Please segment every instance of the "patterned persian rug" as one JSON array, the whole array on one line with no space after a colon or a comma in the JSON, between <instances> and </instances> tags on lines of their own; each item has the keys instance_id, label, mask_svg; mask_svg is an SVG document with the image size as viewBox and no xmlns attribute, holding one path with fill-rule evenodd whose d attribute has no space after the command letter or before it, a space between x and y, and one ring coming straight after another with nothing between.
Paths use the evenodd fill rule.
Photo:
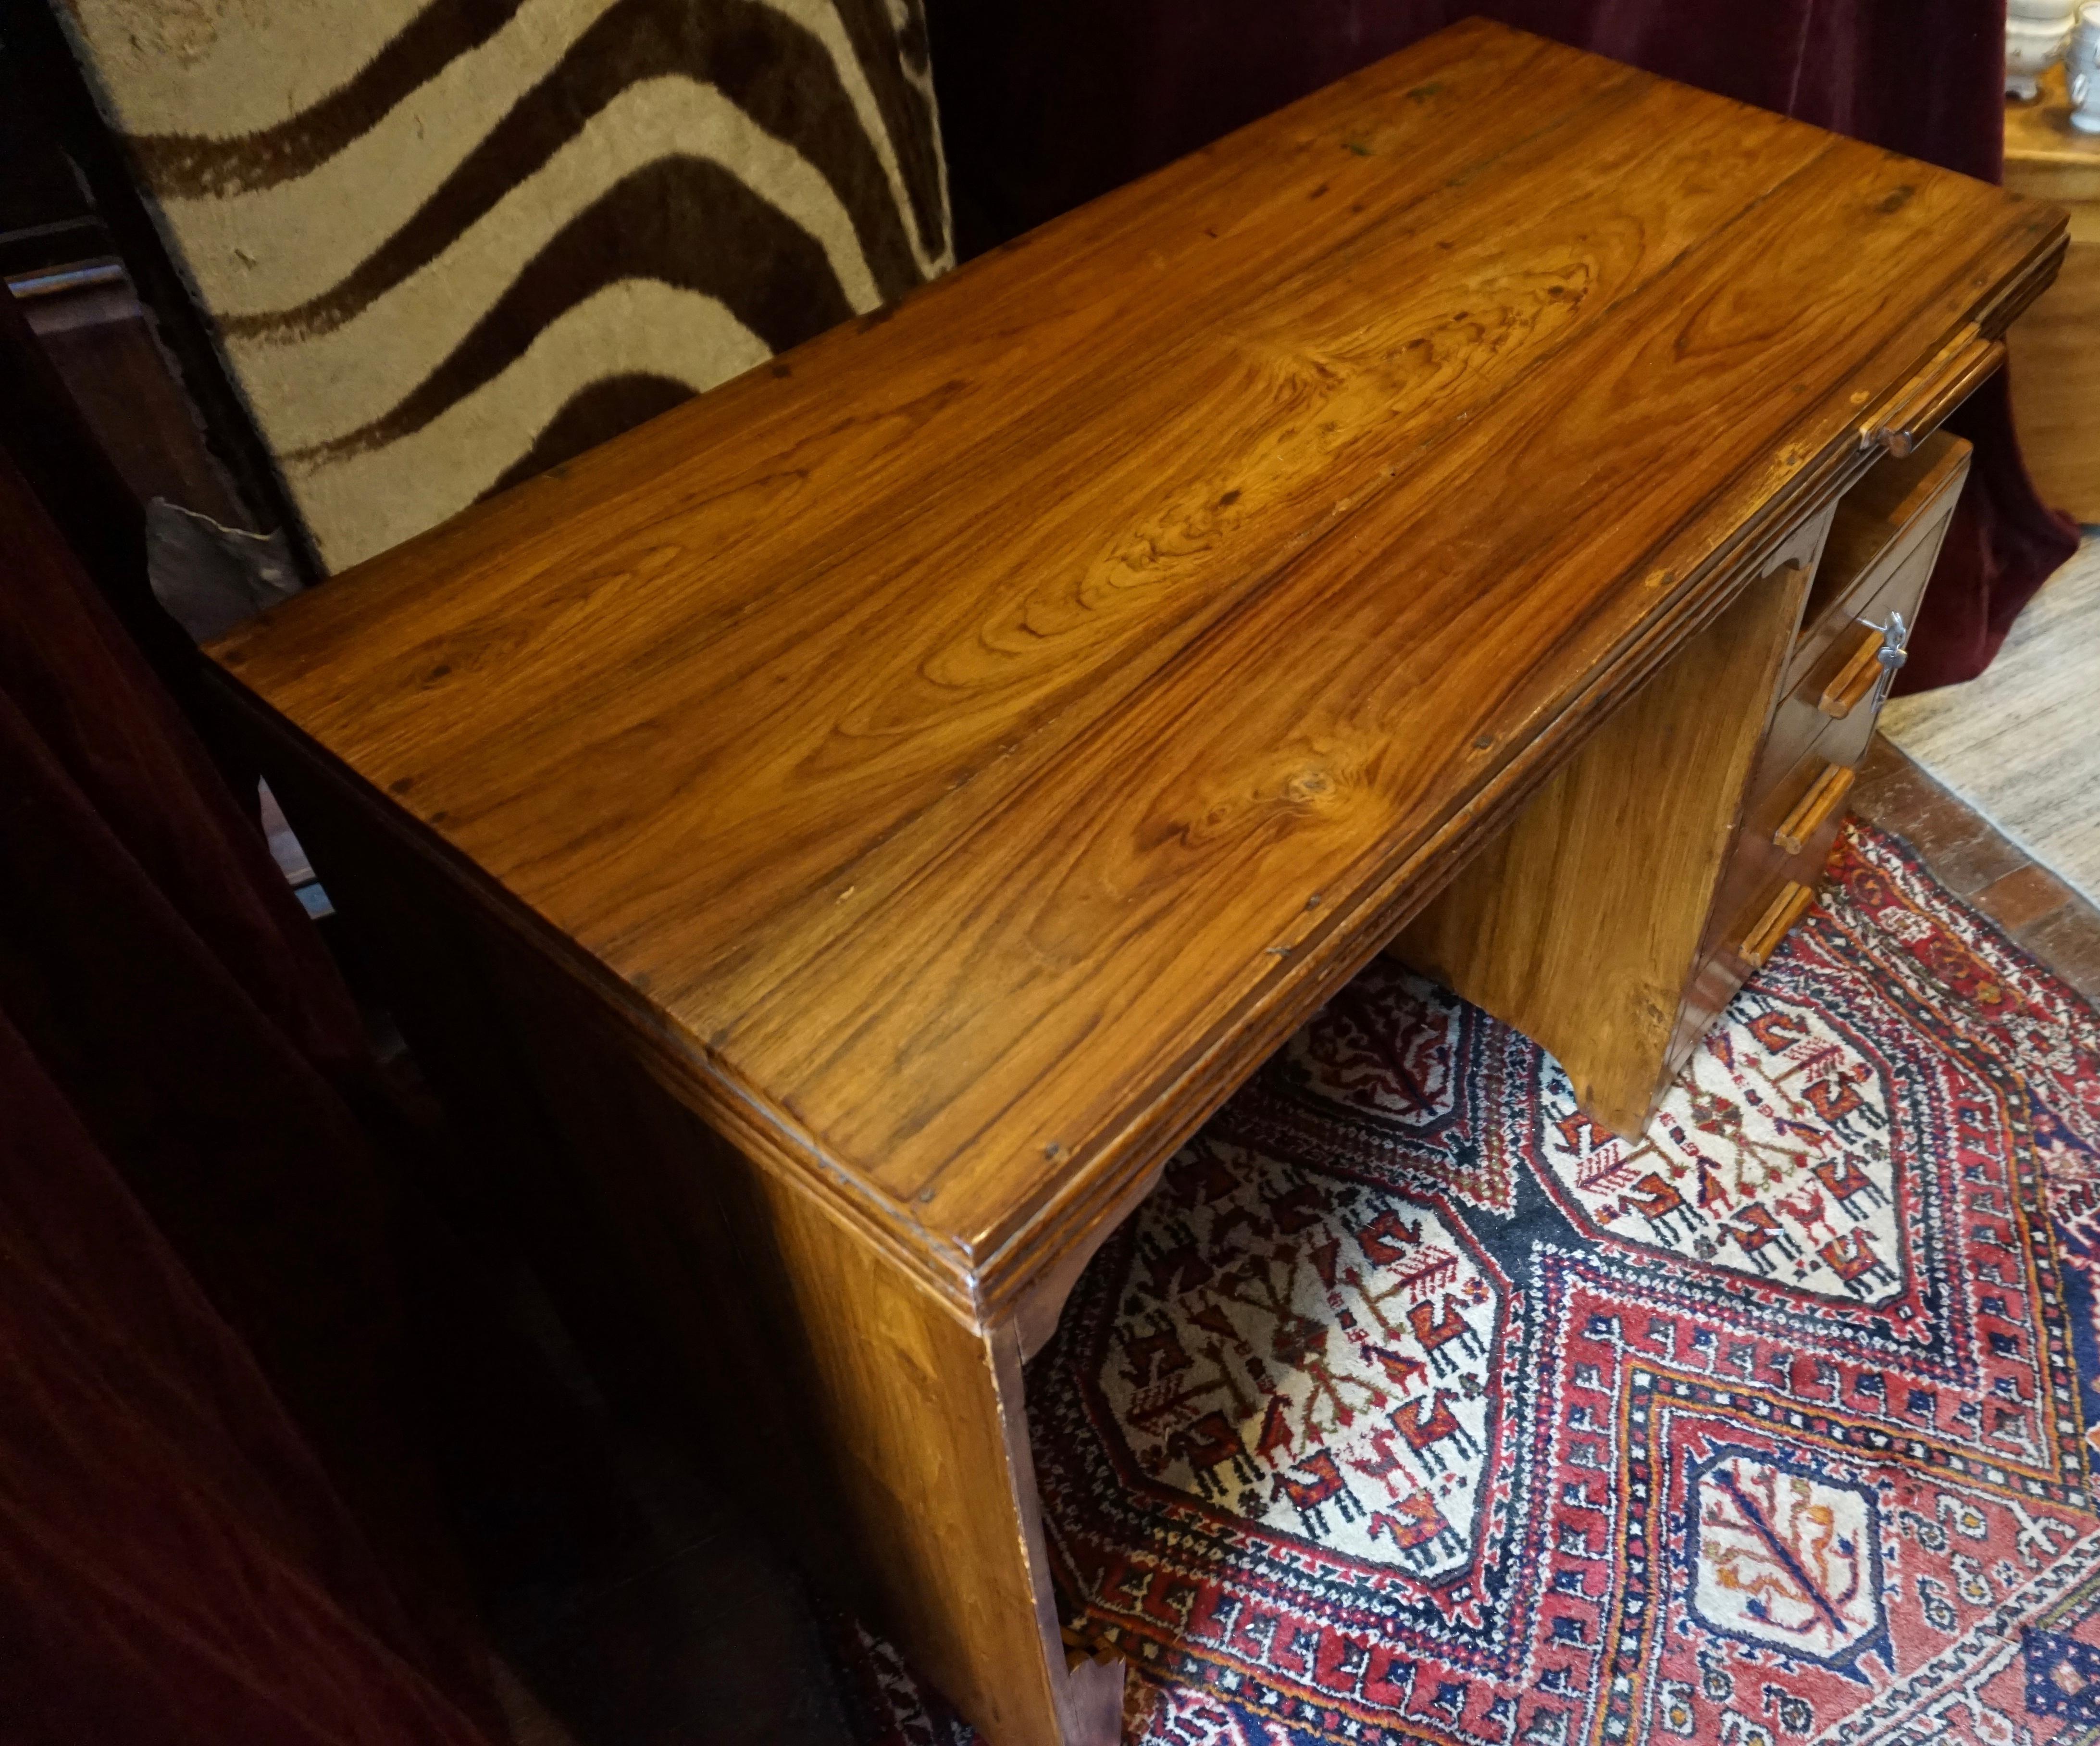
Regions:
<instances>
[{"instance_id":1,"label":"patterned persian rug","mask_svg":"<svg viewBox=\"0 0 2100 1746\"><path fill-rule=\"evenodd\" d=\"M2091 1009L1938 886L1895 839L1856 829L1839 846L1824 900L1706 1040L1638 1146L1590 1127L1554 1061L1518 1034L1396 966L1375 964L1327 1007L1174 1159L1158 1191L1095 1260L1029 1377L1035 1454L1052 1555L1076 1629L1132 1663L1128 1739L1168 1746L1280 1746L1431 1740L1463 1746L1611 1746L1675 1739L1739 1746L1959 1740L1996 1746L2100 1739L2100 1517L2088 1476L2098 1426L2093 1275L2100 1262L2100 1024ZM867 1686L889 1704L877 1735L899 1742L967 1738L920 1701L902 1665L871 1644Z\"/></svg>"}]
</instances>

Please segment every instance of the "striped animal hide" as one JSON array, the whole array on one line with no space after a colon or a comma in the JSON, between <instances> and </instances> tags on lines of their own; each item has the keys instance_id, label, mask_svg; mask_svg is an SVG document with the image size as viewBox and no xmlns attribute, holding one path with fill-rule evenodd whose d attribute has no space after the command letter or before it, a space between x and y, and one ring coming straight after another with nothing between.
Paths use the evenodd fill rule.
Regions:
<instances>
[{"instance_id":1,"label":"striped animal hide","mask_svg":"<svg viewBox=\"0 0 2100 1746\"><path fill-rule=\"evenodd\" d=\"M951 264L946 190L920 0L55 0L110 124L123 136L163 236L189 281L325 564L340 569L913 285Z\"/></svg>"}]
</instances>

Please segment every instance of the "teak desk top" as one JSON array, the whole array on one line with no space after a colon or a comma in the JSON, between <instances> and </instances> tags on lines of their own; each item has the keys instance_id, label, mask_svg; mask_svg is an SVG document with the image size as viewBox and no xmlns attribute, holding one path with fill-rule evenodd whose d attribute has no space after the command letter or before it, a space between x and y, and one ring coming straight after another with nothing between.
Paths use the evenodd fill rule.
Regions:
<instances>
[{"instance_id":1,"label":"teak desk top","mask_svg":"<svg viewBox=\"0 0 2100 1746\"><path fill-rule=\"evenodd\" d=\"M1867 457L1872 432L1952 344L1999 333L2054 269L2062 216L1998 190L1493 25L1457 26L372 561L227 639L214 655L250 691L398 807L474 888L521 916L655 1041L658 1070L768 1168L793 1173L973 1321L997 1315L1092 1232L1211 1107L1390 936L1599 717L1750 579L1763 537Z\"/></svg>"}]
</instances>

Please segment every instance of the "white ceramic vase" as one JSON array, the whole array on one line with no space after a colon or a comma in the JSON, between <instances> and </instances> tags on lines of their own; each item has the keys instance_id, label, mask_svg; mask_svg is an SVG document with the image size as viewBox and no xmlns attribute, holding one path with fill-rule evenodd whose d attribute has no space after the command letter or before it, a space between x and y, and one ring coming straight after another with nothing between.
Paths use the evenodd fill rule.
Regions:
<instances>
[{"instance_id":1,"label":"white ceramic vase","mask_svg":"<svg viewBox=\"0 0 2100 1746\"><path fill-rule=\"evenodd\" d=\"M2063 55L2076 21L2075 7L2063 0L2007 0L2006 95L2022 101L2033 101L2039 96L2039 75Z\"/></svg>"},{"instance_id":2,"label":"white ceramic vase","mask_svg":"<svg viewBox=\"0 0 2100 1746\"><path fill-rule=\"evenodd\" d=\"M2071 126L2087 134L2100 134L2100 0L2089 0L2078 9L2076 23L2067 51L2066 75L2072 109L2069 117Z\"/></svg>"}]
</instances>

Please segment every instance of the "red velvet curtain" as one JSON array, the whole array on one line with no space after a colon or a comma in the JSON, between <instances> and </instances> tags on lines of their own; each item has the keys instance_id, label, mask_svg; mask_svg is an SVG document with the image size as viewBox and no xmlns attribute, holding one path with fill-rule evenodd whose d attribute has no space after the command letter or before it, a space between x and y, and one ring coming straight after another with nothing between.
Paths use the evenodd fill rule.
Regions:
<instances>
[{"instance_id":1,"label":"red velvet curtain","mask_svg":"<svg viewBox=\"0 0 2100 1746\"><path fill-rule=\"evenodd\" d=\"M1010 236L1468 15L1483 15L1991 181L2001 176L2004 0L1034 0L1016 5L930 0L934 65L960 241L973 251ZM2021 464L2002 379L1984 387L1952 422L1977 445L1977 460L1897 688L1917 691L1970 677L1986 666L2023 604L2076 546L2077 528L2039 502Z\"/></svg>"},{"instance_id":2,"label":"red velvet curtain","mask_svg":"<svg viewBox=\"0 0 2100 1746\"><path fill-rule=\"evenodd\" d=\"M357 1016L321 944L222 779L82 569L81 557L108 567L130 608L143 602L135 508L107 491L111 475L38 375L17 314L0 316L0 1699L11 1742L478 1744L505 1737L490 1691L488 1654L443 1538L427 1466L405 1428L385 1173L353 1108L374 1086Z\"/></svg>"},{"instance_id":3,"label":"red velvet curtain","mask_svg":"<svg viewBox=\"0 0 2100 1746\"><path fill-rule=\"evenodd\" d=\"M30 1746L121 1741L127 1746L488 1745L492 1735L451 1695L465 1670L431 1653L360 1525L348 1512L244 1346L202 1295L20 1032L0 1013L0 1680L8 1740Z\"/></svg>"}]
</instances>

